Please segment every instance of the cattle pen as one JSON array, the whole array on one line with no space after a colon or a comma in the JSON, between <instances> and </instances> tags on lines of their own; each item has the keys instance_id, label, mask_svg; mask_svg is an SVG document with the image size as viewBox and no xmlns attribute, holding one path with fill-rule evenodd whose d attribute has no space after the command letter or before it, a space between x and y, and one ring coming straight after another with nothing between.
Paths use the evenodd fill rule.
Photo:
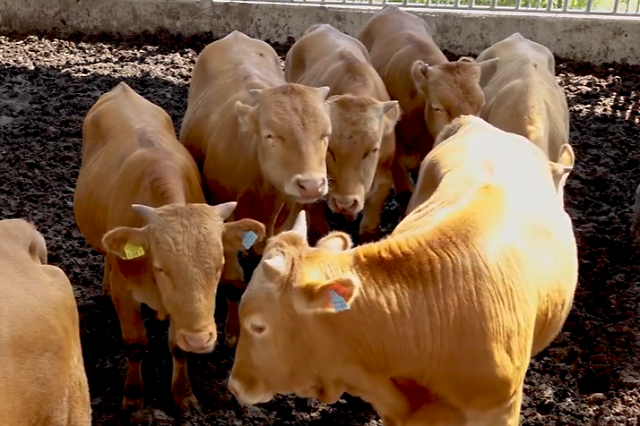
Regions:
<instances>
[{"instance_id":1,"label":"cattle pen","mask_svg":"<svg viewBox=\"0 0 640 426\"><path fill-rule=\"evenodd\" d=\"M269 42L283 59L292 42L314 23L326 22L353 36L382 2L362 1L219 2L208 0L0 0L0 218L25 218L34 222L47 241L50 263L62 267L73 285L80 315L81 337L90 390L94 426L118 426L126 423L118 416L127 367L118 320L110 298L101 295L103 258L88 246L75 224L72 207L74 189L81 161L82 121L99 96L124 81L144 97L168 111L178 132L185 111L191 74L197 55L208 43L236 29ZM462 55L476 56L481 50L516 31L550 48L556 56L556 75L567 97L571 116L570 141L576 152L576 164L565 188L566 208L572 219L579 249L579 282L573 308L560 336L530 363L521 415L523 425L640 425L640 245L629 236L635 189L640 182L640 0L474 0L428 0L421 3L405 0L397 3L428 21L436 41L452 61ZM239 406L224 384L233 362L232 352L220 344L211 355L190 355L190 374L195 392L204 407L202 416L180 419L174 412L170 395L171 357L167 350L166 325L144 312L150 339L144 366L147 411L140 413L137 425L382 425L371 406L347 394L333 405L282 395L268 403L248 408ZM383 213L383 227L388 231L398 222L398 208L391 196Z\"/></svg>"}]
</instances>

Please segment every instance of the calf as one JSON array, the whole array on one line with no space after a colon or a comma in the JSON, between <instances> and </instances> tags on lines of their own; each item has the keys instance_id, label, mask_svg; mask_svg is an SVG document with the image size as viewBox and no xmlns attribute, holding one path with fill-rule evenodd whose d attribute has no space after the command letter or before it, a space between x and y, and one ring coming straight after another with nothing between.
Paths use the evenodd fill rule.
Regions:
<instances>
[{"instance_id":1,"label":"calf","mask_svg":"<svg viewBox=\"0 0 640 426\"><path fill-rule=\"evenodd\" d=\"M396 150L393 165L393 177L395 190L401 209L405 207L413 191L414 185L407 172L417 170L422 160L431 149L434 139L444 126L460 115L477 115L484 102L484 96L479 84L481 75L494 67L498 59L481 62L465 57L450 63L433 40L429 26L421 19L393 5L387 5L368 20L361 29L358 38L368 50L372 64L384 81L391 99L398 99L403 114L396 128Z\"/></svg>"},{"instance_id":2,"label":"calf","mask_svg":"<svg viewBox=\"0 0 640 426\"><path fill-rule=\"evenodd\" d=\"M555 77L555 62L552 52L546 47L524 37L517 32L480 52L477 61L485 61L499 59L497 66L482 76L481 83L485 97L485 103L479 115L493 125L503 130L524 136L538 146L550 160L572 170L575 159L573 150L569 144L569 113L566 98ZM566 172L559 175L569 177ZM559 182L562 188L565 182Z\"/></svg>"},{"instance_id":3,"label":"calf","mask_svg":"<svg viewBox=\"0 0 640 426\"><path fill-rule=\"evenodd\" d=\"M72 287L65 273L57 267L47 264L47 250L44 238L33 225L21 219L0 220L0 329L0 423L4 426L42 425L55 426L91 426L91 405L81 346L78 313Z\"/></svg>"},{"instance_id":4,"label":"calf","mask_svg":"<svg viewBox=\"0 0 640 426\"><path fill-rule=\"evenodd\" d=\"M360 41L339 31L328 24L320 24L312 27L294 44L286 55L285 76L288 81L311 86L327 86L331 88L328 101L331 108L331 118L332 132L328 147L327 168L332 180L328 196L328 205L333 212L341 214L352 222L364 208L360 231L361 242L377 239L381 211L393 184L391 169L395 148L394 129L400 113L397 101L391 101L382 80L370 63L367 51ZM311 230L315 231L313 241L327 233L329 229L322 204L314 204L315 209L309 209L311 216Z\"/></svg>"},{"instance_id":5,"label":"calf","mask_svg":"<svg viewBox=\"0 0 640 426\"><path fill-rule=\"evenodd\" d=\"M266 403L277 393L292 393L331 404L345 391L372 403L387 426L426 425L472 425L518 426L525 377L531 357L539 353L558 335L571 307L577 282L577 248L570 218L558 203L556 190L543 152L523 137L501 131L477 117L463 115L445 127L443 140L425 158L420 174L431 174L437 184L432 196L402 220L392 234L383 240L353 248L347 233L331 232L314 247L308 246L304 213L299 216L292 230L269 239L263 257L240 303L241 333L228 387L242 404Z\"/></svg>"},{"instance_id":6,"label":"calf","mask_svg":"<svg viewBox=\"0 0 640 426\"><path fill-rule=\"evenodd\" d=\"M331 130L329 104L324 101L330 91L328 87L315 88L286 82L278 55L267 43L249 37L238 31L233 31L225 37L210 44L202 51L195 64L189 91L188 104L182 125L180 138L201 168L210 202L217 203L237 200L238 205L234 212L234 218L251 218L266 224L268 236L290 227L295 213L304 204L312 203L325 196L328 190L326 156ZM241 294L246 286L243 272L235 253L228 255L224 281L236 288L235 295ZM238 332L227 334L227 345L234 346ZM237 302L240 297L227 293L229 303ZM263 244L256 244L253 249L258 255L262 252ZM291 220L283 223L277 218L287 218ZM232 308L237 314L237 304Z\"/></svg>"},{"instance_id":7,"label":"calf","mask_svg":"<svg viewBox=\"0 0 640 426\"><path fill-rule=\"evenodd\" d=\"M82 163L74 197L74 212L77 224L89 244L105 257L105 274L103 284L109 291L119 317L128 365L128 371L122 406L126 409L143 409L143 385L140 368L147 344L147 337L140 310L142 302L154 309L159 320L170 319L169 344L173 359L172 394L177 405L181 410L199 409L198 402L192 392L187 370L187 352L206 353L213 351L217 335L214 317L216 289L224 266L224 251L240 249L244 232L252 231L260 238L264 237L264 225L252 220L224 223L235 207L235 202L211 206L205 204L198 169L192 157L177 139L171 118L163 109L143 98L123 82L110 91L102 95L89 111L83 123Z\"/></svg>"}]
</instances>

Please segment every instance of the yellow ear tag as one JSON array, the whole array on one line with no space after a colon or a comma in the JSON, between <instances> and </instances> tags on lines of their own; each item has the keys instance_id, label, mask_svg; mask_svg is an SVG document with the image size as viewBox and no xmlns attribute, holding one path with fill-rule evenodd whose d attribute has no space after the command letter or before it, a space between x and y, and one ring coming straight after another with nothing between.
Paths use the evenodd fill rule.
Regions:
<instances>
[{"instance_id":1,"label":"yellow ear tag","mask_svg":"<svg viewBox=\"0 0 640 426\"><path fill-rule=\"evenodd\" d=\"M137 245L133 244L126 244L124 248L125 259L129 260L144 256L145 252L142 246Z\"/></svg>"}]
</instances>

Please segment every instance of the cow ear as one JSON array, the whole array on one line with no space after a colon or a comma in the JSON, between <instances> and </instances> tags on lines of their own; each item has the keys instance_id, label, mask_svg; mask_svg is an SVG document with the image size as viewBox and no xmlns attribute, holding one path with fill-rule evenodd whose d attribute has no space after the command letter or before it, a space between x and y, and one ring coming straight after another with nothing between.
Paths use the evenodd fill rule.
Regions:
<instances>
[{"instance_id":1,"label":"cow ear","mask_svg":"<svg viewBox=\"0 0 640 426\"><path fill-rule=\"evenodd\" d=\"M266 232L265 225L255 220L246 218L233 222L224 223L224 228L223 243L225 250L231 250L235 251L242 250L249 250L256 242L261 241L265 238Z\"/></svg>"},{"instance_id":2,"label":"cow ear","mask_svg":"<svg viewBox=\"0 0 640 426\"><path fill-rule=\"evenodd\" d=\"M347 233L340 231L333 231L328 234L320 239L316 244L316 247L327 250L337 252L348 250L353 247L353 243L351 237Z\"/></svg>"},{"instance_id":3,"label":"cow ear","mask_svg":"<svg viewBox=\"0 0 640 426\"><path fill-rule=\"evenodd\" d=\"M382 102L382 115L383 131L383 135L388 135L394 132L397 123L400 118L401 114L401 110L398 101L394 100L392 101Z\"/></svg>"},{"instance_id":4,"label":"cow ear","mask_svg":"<svg viewBox=\"0 0 640 426\"><path fill-rule=\"evenodd\" d=\"M257 128L257 111L258 107L257 105L253 106L245 104L240 101L235 101L234 108L239 121L240 127L242 130L249 131L255 131Z\"/></svg>"},{"instance_id":5,"label":"cow ear","mask_svg":"<svg viewBox=\"0 0 640 426\"><path fill-rule=\"evenodd\" d=\"M303 285L295 288L296 295L294 305L299 312L304 313L335 313L351 309L352 303L358 295L361 284L360 280L354 275L350 275L328 280L320 283L316 282Z\"/></svg>"},{"instance_id":6,"label":"cow ear","mask_svg":"<svg viewBox=\"0 0 640 426\"><path fill-rule=\"evenodd\" d=\"M500 59L498 58L492 58L479 62L477 62L479 66L480 70L480 77L479 84L483 89L493 77L495 75Z\"/></svg>"},{"instance_id":7,"label":"cow ear","mask_svg":"<svg viewBox=\"0 0 640 426\"><path fill-rule=\"evenodd\" d=\"M148 251L147 236L147 226L142 228L120 227L114 229L105 234L102 240L102 245L107 251L112 253L124 260L130 260L145 257Z\"/></svg>"}]
</instances>

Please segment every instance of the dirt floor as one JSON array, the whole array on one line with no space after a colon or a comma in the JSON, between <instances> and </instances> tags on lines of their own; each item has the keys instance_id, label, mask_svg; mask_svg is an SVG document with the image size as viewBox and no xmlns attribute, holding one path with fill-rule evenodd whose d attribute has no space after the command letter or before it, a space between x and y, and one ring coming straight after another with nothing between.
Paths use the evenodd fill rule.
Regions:
<instances>
[{"instance_id":1,"label":"dirt floor","mask_svg":"<svg viewBox=\"0 0 640 426\"><path fill-rule=\"evenodd\" d=\"M178 130L186 105L189 77L197 54L211 38L210 34L185 40L162 34L145 34L129 40L117 40L106 36L60 40L53 35L0 37L0 218L24 217L34 221L47 239L51 263L61 266L73 283L81 317L83 349L90 383L95 426L117 426L126 423L118 417L126 365L116 316L110 300L100 296L103 267L102 257L88 247L75 225L72 209L72 196L81 159L81 126L84 115L101 94L122 81L170 113ZM580 250L580 280L573 310L562 333L549 348L531 362L522 411L523 425L640 425L640 308L639 252L628 236L634 190L640 179L640 105L640 68L621 66L598 67L588 64L557 60L557 72L571 107L571 139L578 161L566 187L567 209L572 216ZM290 397L280 397L270 403L248 409L240 408L223 384L232 364L231 352L219 346L213 354L190 356L190 370L195 392L204 406L205 418L181 420L172 409L170 393L171 359L167 348L166 325L148 318L151 340L143 369L149 410L137 424L244 425L381 425L370 406L348 395L332 406ZM385 214L388 228L397 215L391 201ZM289 47L275 45L281 55Z\"/></svg>"}]
</instances>

